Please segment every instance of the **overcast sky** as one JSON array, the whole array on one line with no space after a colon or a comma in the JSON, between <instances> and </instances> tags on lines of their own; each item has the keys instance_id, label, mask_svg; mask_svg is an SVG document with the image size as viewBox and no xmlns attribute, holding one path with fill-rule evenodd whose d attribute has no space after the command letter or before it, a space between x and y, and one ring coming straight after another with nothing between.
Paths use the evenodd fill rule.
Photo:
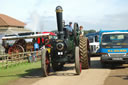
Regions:
<instances>
[{"instance_id":1,"label":"overcast sky","mask_svg":"<svg viewBox=\"0 0 128 85\"><path fill-rule=\"evenodd\" d=\"M33 29L33 31L47 31L56 30L56 18L55 9L57 5L61 5L63 8L63 18L66 22L67 23L71 21L74 22L78 22L79 24L84 26L84 30L94 29L98 31L98 30L102 29L103 30L109 30L113 29L117 30L124 29L128 29L128 23L127 25L128 19L128 0L0 0L0 13L5 14L12 17L27 23L27 25L26 27L30 29Z\"/></svg>"}]
</instances>

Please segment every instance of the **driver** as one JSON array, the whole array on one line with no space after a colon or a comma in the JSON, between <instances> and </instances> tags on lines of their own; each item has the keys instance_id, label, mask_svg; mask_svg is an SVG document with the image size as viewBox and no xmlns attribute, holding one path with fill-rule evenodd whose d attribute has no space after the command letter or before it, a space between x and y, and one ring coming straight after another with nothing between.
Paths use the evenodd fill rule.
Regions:
<instances>
[{"instance_id":1,"label":"driver","mask_svg":"<svg viewBox=\"0 0 128 85\"><path fill-rule=\"evenodd\" d=\"M68 29L68 31L72 32L72 22L69 22L69 25L67 25L64 27Z\"/></svg>"}]
</instances>

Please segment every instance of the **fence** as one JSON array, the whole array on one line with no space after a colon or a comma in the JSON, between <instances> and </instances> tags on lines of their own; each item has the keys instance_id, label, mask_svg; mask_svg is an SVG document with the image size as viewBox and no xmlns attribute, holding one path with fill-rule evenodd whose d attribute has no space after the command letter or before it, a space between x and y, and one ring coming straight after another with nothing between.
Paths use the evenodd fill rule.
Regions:
<instances>
[{"instance_id":1,"label":"fence","mask_svg":"<svg viewBox=\"0 0 128 85\"><path fill-rule=\"evenodd\" d=\"M26 62L31 62L36 59L36 60L40 60L40 57L42 53L41 54L41 50L37 51L25 52L10 54L4 54L0 55L0 68L9 68L7 67L15 65Z\"/></svg>"}]
</instances>

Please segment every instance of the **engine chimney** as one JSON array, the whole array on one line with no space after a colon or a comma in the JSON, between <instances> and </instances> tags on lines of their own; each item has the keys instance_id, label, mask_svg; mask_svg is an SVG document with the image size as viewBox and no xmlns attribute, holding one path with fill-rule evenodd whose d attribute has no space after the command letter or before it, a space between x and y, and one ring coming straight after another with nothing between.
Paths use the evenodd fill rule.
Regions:
<instances>
[{"instance_id":1,"label":"engine chimney","mask_svg":"<svg viewBox=\"0 0 128 85\"><path fill-rule=\"evenodd\" d=\"M58 32L58 39L63 39L63 30L62 19L63 21L62 14L63 10L61 6L57 6L56 9L56 16L57 20Z\"/></svg>"}]
</instances>

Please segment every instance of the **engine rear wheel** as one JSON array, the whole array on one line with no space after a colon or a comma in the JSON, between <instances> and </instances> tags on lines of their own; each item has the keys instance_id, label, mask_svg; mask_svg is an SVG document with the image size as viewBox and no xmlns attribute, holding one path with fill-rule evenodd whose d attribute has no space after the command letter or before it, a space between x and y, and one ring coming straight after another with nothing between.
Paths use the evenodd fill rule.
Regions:
<instances>
[{"instance_id":1,"label":"engine rear wheel","mask_svg":"<svg viewBox=\"0 0 128 85\"><path fill-rule=\"evenodd\" d=\"M90 65L89 51L88 46L88 44L89 46L88 41L86 37L80 37L79 40L80 38L79 46L81 59L82 67L82 69L88 69Z\"/></svg>"},{"instance_id":2,"label":"engine rear wheel","mask_svg":"<svg viewBox=\"0 0 128 85\"><path fill-rule=\"evenodd\" d=\"M75 48L75 66L76 74L79 75L80 75L81 71L81 64L79 52L79 47L77 45Z\"/></svg>"},{"instance_id":3,"label":"engine rear wheel","mask_svg":"<svg viewBox=\"0 0 128 85\"><path fill-rule=\"evenodd\" d=\"M45 77L49 75L50 71L50 62L48 50L47 52L46 49L43 49L42 52L41 60L41 64L43 75L43 77Z\"/></svg>"}]
</instances>

